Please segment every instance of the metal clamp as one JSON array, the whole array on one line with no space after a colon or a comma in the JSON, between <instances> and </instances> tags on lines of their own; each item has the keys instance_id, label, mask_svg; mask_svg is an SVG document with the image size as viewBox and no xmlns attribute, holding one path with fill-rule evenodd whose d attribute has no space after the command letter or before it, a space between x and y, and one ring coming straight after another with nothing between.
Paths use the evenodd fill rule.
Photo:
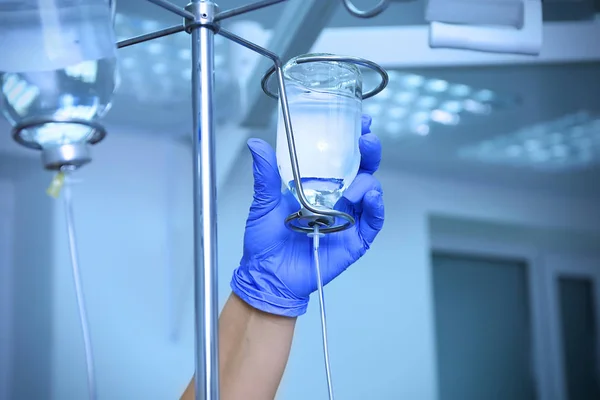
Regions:
<instances>
[{"instance_id":1,"label":"metal clamp","mask_svg":"<svg viewBox=\"0 0 600 400\"><path fill-rule=\"evenodd\" d=\"M335 210L326 210L327 214L324 214L313 212L303 207L302 209L288 216L285 220L286 227L291 230L307 234L314 232L314 226L319 224L319 232L324 234L331 233L340 232L348 229L355 224L355 220L351 215Z\"/></svg>"},{"instance_id":2,"label":"metal clamp","mask_svg":"<svg viewBox=\"0 0 600 400\"><path fill-rule=\"evenodd\" d=\"M348 56L324 55L316 55L312 56L301 56L295 59L298 64L314 62L334 62L349 63L371 69L380 75L381 81L379 85L373 89L361 95L363 100L373 97L385 89L389 82L389 77L386 71L379 65L371 61L356 57ZM272 66L266 72L261 81L262 90L271 98L278 99L278 94L273 93L269 88L269 83L271 76L276 72L276 67Z\"/></svg>"},{"instance_id":3,"label":"metal clamp","mask_svg":"<svg viewBox=\"0 0 600 400\"><path fill-rule=\"evenodd\" d=\"M205 27L210 29L216 33L220 30L220 24L214 20L217 15L218 15L219 9L215 3L202 1L200 2L190 2L184 9L194 15L194 20L184 19L184 26L185 30L189 35L195 29L201 27Z\"/></svg>"}]
</instances>

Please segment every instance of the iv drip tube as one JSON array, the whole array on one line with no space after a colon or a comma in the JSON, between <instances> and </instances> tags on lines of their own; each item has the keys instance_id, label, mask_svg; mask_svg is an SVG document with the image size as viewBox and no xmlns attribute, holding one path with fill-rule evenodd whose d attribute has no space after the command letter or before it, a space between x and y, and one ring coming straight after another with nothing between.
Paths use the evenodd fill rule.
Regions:
<instances>
[{"instance_id":1,"label":"iv drip tube","mask_svg":"<svg viewBox=\"0 0 600 400\"><path fill-rule=\"evenodd\" d=\"M75 228L73 207L71 186L72 182L69 175L69 171L62 171L65 175L65 184L62 191L66 222L73 278L76 294L85 352L89 400L96 400L97 397L96 388L93 351L85 302L79 266L79 259Z\"/></svg>"},{"instance_id":2,"label":"iv drip tube","mask_svg":"<svg viewBox=\"0 0 600 400\"><path fill-rule=\"evenodd\" d=\"M313 253L319 300L322 333L323 349L325 367L329 399L330 400L334 399L332 378L329 354L326 314L325 309L323 284L319 257L320 237L325 235L320 232L319 224L315 222L313 233L307 235L313 239Z\"/></svg>"}]
</instances>

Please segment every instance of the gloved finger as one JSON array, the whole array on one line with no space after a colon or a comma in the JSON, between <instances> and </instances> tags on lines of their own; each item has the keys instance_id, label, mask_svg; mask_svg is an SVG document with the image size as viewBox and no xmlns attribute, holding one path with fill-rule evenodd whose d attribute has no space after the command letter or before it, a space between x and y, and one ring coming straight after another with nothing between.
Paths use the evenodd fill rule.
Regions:
<instances>
[{"instance_id":1,"label":"gloved finger","mask_svg":"<svg viewBox=\"0 0 600 400\"><path fill-rule=\"evenodd\" d=\"M253 159L254 191L254 205L258 206L270 204L274 202L278 202L281 196L281 180L277 166L276 155L271 146L263 140L259 139L250 139L247 143Z\"/></svg>"},{"instance_id":2,"label":"gloved finger","mask_svg":"<svg viewBox=\"0 0 600 400\"><path fill-rule=\"evenodd\" d=\"M372 190L375 190L382 193L381 183L372 175L367 173L359 173L355 179L345 192L343 196L347 200L354 205L360 205L366 193Z\"/></svg>"},{"instance_id":3,"label":"gloved finger","mask_svg":"<svg viewBox=\"0 0 600 400\"><path fill-rule=\"evenodd\" d=\"M377 235L382 229L384 222L384 216L385 214L384 209L383 194L379 191L375 190L371 190L364 194L362 204L362 213L359 222L359 231L367 246L371 245Z\"/></svg>"},{"instance_id":4,"label":"gloved finger","mask_svg":"<svg viewBox=\"0 0 600 400\"><path fill-rule=\"evenodd\" d=\"M382 156L382 148L380 140L375 134L368 133L361 136L359 140L359 149L361 154L360 171L372 174L379 169Z\"/></svg>"},{"instance_id":5,"label":"gloved finger","mask_svg":"<svg viewBox=\"0 0 600 400\"><path fill-rule=\"evenodd\" d=\"M362 128L361 132L363 135L366 134L371 133L370 127L372 122L372 117L366 114L363 114L362 117Z\"/></svg>"}]
</instances>

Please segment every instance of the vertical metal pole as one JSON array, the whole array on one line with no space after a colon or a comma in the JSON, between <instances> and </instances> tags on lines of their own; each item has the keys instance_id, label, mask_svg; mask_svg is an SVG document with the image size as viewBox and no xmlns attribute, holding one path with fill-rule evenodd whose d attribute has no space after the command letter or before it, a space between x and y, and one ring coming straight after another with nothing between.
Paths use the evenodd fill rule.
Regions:
<instances>
[{"instance_id":1,"label":"vertical metal pole","mask_svg":"<svg viewBox=\"0 0 600 400\"><path fill-rule=\"evenodd\" d=\"M214 33L210 27L218 10L213 2L201 0L194 0L185 8L194 14L197 22L203 24L192 29L192 75L194 166L194 214L195 316L196 354L195 395L197 400L219 400L218 334L217 249L216 175L214 122L213 113L214 77Z\"/></svg>"}]
</instances>

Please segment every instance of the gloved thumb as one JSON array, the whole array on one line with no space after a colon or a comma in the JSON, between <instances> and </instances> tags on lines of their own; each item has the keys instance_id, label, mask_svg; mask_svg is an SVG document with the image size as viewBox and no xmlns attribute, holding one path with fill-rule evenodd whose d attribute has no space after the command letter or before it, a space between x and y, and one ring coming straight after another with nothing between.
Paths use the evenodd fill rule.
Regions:
<instances>
[{"instance_id":1,"label":"gloved thumb","mask_svg":"<svg viewBox=\"0 0 600 400\"><path fill-rule=\"evenodd\" d=\"M263 209L265 213L270 211L277 204L281 196L281 181L277 165L276 155L271 146L263 140L259 139L250 139L247 143L253 159L254 191L254 202L253 204L254 212L257 212L256 208Z\"/></svg>"}]
</instances>

